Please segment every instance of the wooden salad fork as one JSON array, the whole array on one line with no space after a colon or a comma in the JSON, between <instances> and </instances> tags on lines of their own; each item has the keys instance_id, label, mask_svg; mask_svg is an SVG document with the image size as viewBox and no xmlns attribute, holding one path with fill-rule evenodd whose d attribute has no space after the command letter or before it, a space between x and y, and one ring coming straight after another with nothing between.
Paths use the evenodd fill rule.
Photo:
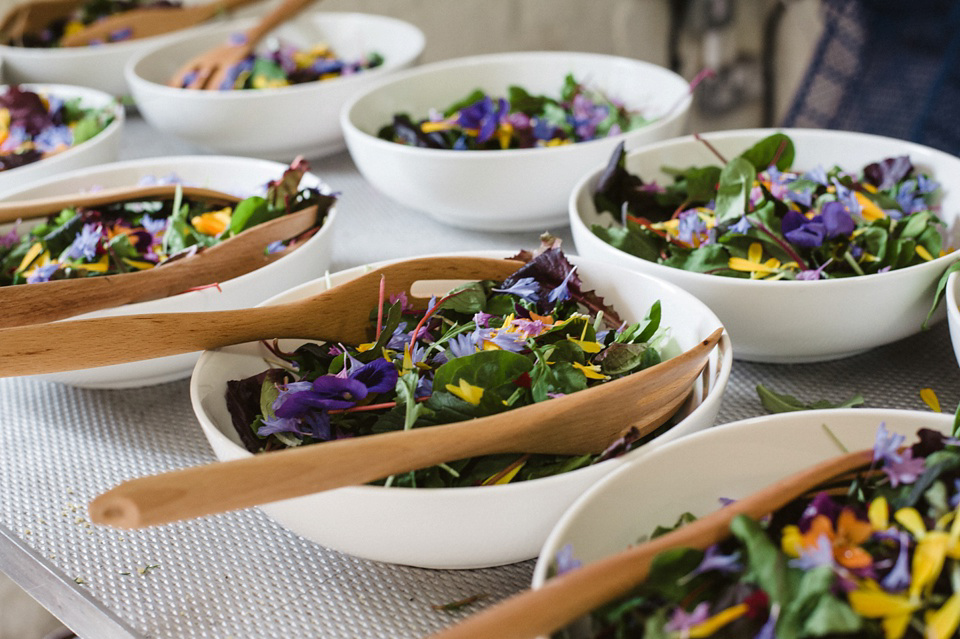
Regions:
<instances>
[{"instance_id":1,"label":"wooden salad fork","mask_svg":"<svg viewBox=\"0 0 960 639\"><path fill-rule=\"evenodd\" d=\"M168 83L171 87L194 89L219 90L230 70L250 55L259 41L272 30L304 9L317 0L285 0L242 35L242 40L238 42L228 42L197 56L181 67Z\"/></svg>"},{"instance_id":2,"label":"wooden salad fork","mask_svg":"<svg viewBox=\"0 0 960 639\"><path fill-rule=\"evenodd\" d=\"M618 597L627 593L647 577L653 560L660 553L670 549L684 547L704 549L729 537L730 522L738 515L759 519L831 479L857 469L866 468L872 461L873 449L850 453L827 460L774 483L717 511L666 534L549 580L539 589L525 591L483 611L452 627L431 635L430 639L529 639L546 636Z\"/></svg>"},{"instance_id":3,"label":"wooden salad fork","mask_svg":"<svg viewBox=\"0 0 960 639\"><path fill-rule=\"evenodd\" d=\"M198 5L184 5L176 7L167 7L139 8L104 17L81 30L64 36L61 40L61 45L67 47L85 46L109 42L114 33L130 31L123 37L123 41L158 35L197 25L225 12L260 0L217 0Z\"/></svg>"},{"instance_id":4,"label":"wooden salad fork","mask_svg":"<svg viewBox=\"0 0 960 639\"><path fill-rule=\"evenodd\" d=\"M369 313L379 296L381 274L385 277L387 293L411 292L411 285L422 280L453 280L504 279L522 266L521 261L468 257L434 257L414 259L387 265L322 293L290 303L224 311L142 314L66 321L0 329L0 376L23 375L90 368L221 347L238 343L274 338L304 338L358 344L368 340ZM116 335L131 337L121 348L117 348ZM413 297L424 305L426 299Z\"/></svg>"},{"instance_id":5,"label":"wooden salad fork","mask_svg":"<svg viewBox=\"0 0 960 639\"><path fill-rule=\"evenodd\" d=\"M88 277L0 287L0 328L50 322L92 311L131 303L157 299L184 292L192 288L223 282L266 265L288 254L299 246L297 242L284 250L268 254L265 249L273 242L291 240L316 225L318 207L314 205L254 226L228 239L190 255L178 258L150 269L120 274Z\"/></svg>"},{"instance_id":6,"label":"wooden salad fork","mask_svg":"<svg viewBox=\"0 0 960 639\"><path fill-rule=\"evenodd\" d=\"M255 455L244 459L205 465L127 481L93 500L89 508L92 522L127 528L138 528L228 511L345 486L365 483L388 476L472 456L500 453L588 454L601 452L633 426L643 435L664 423L686 401L693 384L705 366L722 333L722 327L688 351L639 372L571 394L486 417L448 424L339 440ZM477 636L499 636L495 633Z\"/></svg>"}]
</instances>

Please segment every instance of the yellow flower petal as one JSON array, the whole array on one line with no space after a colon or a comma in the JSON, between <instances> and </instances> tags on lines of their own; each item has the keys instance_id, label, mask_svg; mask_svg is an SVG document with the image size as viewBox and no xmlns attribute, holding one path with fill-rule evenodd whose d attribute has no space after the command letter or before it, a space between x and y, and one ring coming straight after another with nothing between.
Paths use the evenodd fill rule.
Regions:
<instances>
[{"instance_id":1,"label":"yellow flower petal","mask_svg":"<svg viewBox=\"0 0 960 639\"><path fill-rule=\"evenodd\" d=\"M938 397L932 388L922 388L920 391L920 397L928 407L935 412L942 412L940 403Z\"/></svg>"},{"instance_id":2,"label":"yellow flower petal","mask_svg":"<svg viewBox=\"0 0 960 639\"><path fill-rule=\"evenodd\" d=\"M28 269L31 265L44 251L42 243L37 242L30 247L24 256L16 270L16 272L22 272Z\"/></svg>"},{"instance_id":3,"label":"yellow flower petal","mask_svg":"<svg viewBox=\"0 0 960 639\"><path fill-rule=\"evenodd\" d=\"M960 623L960 594L954 593L944 604L940 609L927 615L926 622L925 639L946 639L953 637Z\"/></svg>"},{"instance_id":4,"label":"yellow flower petal","mask_svg":"<svg viewBox=\"0 0 960 639\"><path fill-rule=\"evenodd\" d=\"M879 531L886 530L889 526L889 505L885 497L881 496L874 499L870 504L868 510L868 518L874 530Z\"/></svg>"},{"instance_id":5,"label":"yellow flower petal","mask_svg":"<svg viewBox=\"0 0 960 639\"><path fill-rule=\"evenodd\" d=\"M920 245L915 246L915 251L924 261L932 261L934 258L929 252L926 248Z\"/></svg>"},{"instance_id":6,"label":"yellow flower petal","mask_svg":"<svg viewBox=\"0 0 960 639\"><path fill-rule=\"evenodd\" d=\"M913 508L902 508L896 512L894 516L895 520L905 527L915 538L920 539L926 536L927 532L926 527L920 514Z\"/></svg>"},{"instance_id":7,"label":"yellow flower petal","mask_svg":"<svg viewBox=\"0 0 960 639\"><path fill-rule=\"evenodd\" d=\"M473 405L478 405L483 395L484 391L483 387L473 386L464 379L460 378L458 387L450 383L445 386L446 390L467 402Z\"/></svg>"},{"instance_id":8,"label":"yellow flower petal","mask_svg":"<svg viewBox=\"0 0 960 639\"><path fill-rule=\"evenodd\" d=\"M688 636L692 639L697 639L711 636L718 630L724 626L738 619L748 612L749 608L746 603L741 603L726 609L689 628L689 632Z\"/></svg>"},{"instance_id":9,"label":"yellow flower petal","mask_svg":"<svg viewBox=\"0 0 960 639\"><path fill-rule=\"evenodd\" d=\"M584 365L576 362L572 362L573 367L579 370L589 379L595 379L602 380L609 378L600 372L600 367L596 365Z\"/></svg>"},{"instance_id":10,"label":"yellow flower petal","mask_svg":"<svg viewBox=\"0 0 960 639\"><path fill-rule=\"evenodd\" d=\"M911 596L916 597L929 585L931 586L936 581L940 574L946 557L946 553L949 537L944 531L932 531L922 538L917 544L912 563L912 580L909 591Z\"/></svg>"},{"instance_id":11,"label":"yellow flower petal","mask_svg":"<svg viewBox=\"0 0 960 639\"><path fill-rule=\"evenodd\" d=\"M595 341L586 341L581 339L577 339L567 336L567 339L580 347L585 353L597 353L603 350L603 345Z\"/></svg>"},{"instance_id":12,"label":"yellow flower petal","mask_svg":"<svg viewBox=\"0 0 960 639\"><path fill-rule=\"evenodd\" d=\"M848 599L852 609L863 617L872 618L884 618L904 615L908 615L917 608L917 604L904 596L890 594L878 589L859 589L848 593Z\"/></svg>"},{"instance_id":13,"label":"yellow flower petal","mask_svg":"<svg viewBox=\"0 0 960 639\"><path fill-rule=\"evenodd\" d=\"M855 196L861 208L861 214L865 220L872 221L886 218L887 216L883 210L871 200L861 193L855 192Z\"/></svg>"}]
</instances>

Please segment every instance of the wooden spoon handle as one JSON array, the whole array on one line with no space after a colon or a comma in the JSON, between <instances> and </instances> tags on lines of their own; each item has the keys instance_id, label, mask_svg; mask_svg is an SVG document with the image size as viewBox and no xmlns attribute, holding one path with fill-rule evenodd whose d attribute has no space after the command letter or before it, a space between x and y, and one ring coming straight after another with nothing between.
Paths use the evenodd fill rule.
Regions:
<instances>
[{"instance_id":1,"label":"wooden spoon handle","mask_svg":"<svg viewBox=\"0 0 960 639\"><path fill-rule=\"evenodd\" d=\"M521 593L472 617L460 624L432 635L430 639L529 639L550 634L602 605L627 592L646 578L653 559L663 551L679 547L706 548L729 536L729 526L734 517L741 514L757 519L781 507L830 478L870 464L873 450L863 450L830 459L779 481L749 496L667 534L547 581L543 587Z\"/></svg>"},{"instance_id":2,"label":"wooden spoon handle","mask_svg":"<svg viewBox=\"0 0 960 639\"><path fill-rule=\"evenodd\" d=\"M61 40L61 45L66 47L85 46L97 42L106 42L117 30L130 29L129 39L137 39L169 32L189 27L213 18L219 13L260 0L218 0L204 4L182 7L143 8L131 10L105 17L78 31L64 36Z\"/></svg>"},{"instance_id":3,"label":"wooden spoon handle","mask_svg":"<svg viewBox=\"0 0 960 639\"><path fill-rule=\"evenodd\" d=\"M472 421L346 439L261 454L234 461L214 463L126 481L94 499L89 507L92 522L126 528L139 528L229 511L345 486L362 484L391 475L428 467L437 463L479 455L504 451L498 428L480 428Z\"/></svg>"},{"instance_id":4,"label":"wooden spoon handle","mask_svg":"<svg viewBox=\"0 0 960 639\"><path fill-rule=\"evenodd\" d=\"M261 267L285 255L288 251L267 254L264 249L271 243L292 238L310 229L316 222L317 206L313 206L256 226L192 256L174 260L167 264L146 270L121 274L0 287L0 328L50 322L96 310L175 295L196 287L223 282Z\"/></svg>"},{"instance_id":5,"label":"wooden spoon handle","mask_svg":"<svg viewBox=\"0 0 960 639\"><path fill-rule=\"evenodd\" d=\"M143 198L173 198L178 185L158 185L149 187L141 186L120 187L85 193L68 194L28 200L0 202L0 223L9 222L43 216L58 212L65 208L78 207L91 207L116 202L137 200ZM180 186L184 196L230 203L240 201L240 197L227 193L199 187Z\"/></svg>"}]
</instances>

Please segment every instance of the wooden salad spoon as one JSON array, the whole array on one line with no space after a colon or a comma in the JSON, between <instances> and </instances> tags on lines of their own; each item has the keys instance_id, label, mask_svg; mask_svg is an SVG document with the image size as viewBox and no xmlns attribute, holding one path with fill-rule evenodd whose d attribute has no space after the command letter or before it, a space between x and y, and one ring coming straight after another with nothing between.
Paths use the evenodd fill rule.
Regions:
<instances>
[{"instance_id":1,"label":"wooden salad spoon","mask_svg":"<svg viewBox=\"0 0 960 639\"><path fill-rule=\"evenodd\" d=\"M241 62L252 53L257 43L272 30L304 9L317 0L285 0L255 25L242 34L242 41L236 42L231 41L198 55L180 68L167 84L173 87L195 89L219 90L230 69ZM188 77L192 79L188 82L184 82Z\"/></svg>"},{"instance_id":2,"label":"wooden salad spoon","mask_svg":"<svg viewBox=\"0 0 960 639\"><path fill-rule=\"evenodd\" d=\"M522 592L469 618L460 624L431 635L429 639L530 639L548 635L627 592L647 578L653 559L659 554L670 549L684 547L703 549L728 537L730 524L738 514L758 519L780 508L830 479L870 465L873 455L873 449L850 453L829 459L776 482L749 496L734 502L708 515L661 536L549 580L539 589Z\"/></svg>"},{"instance_id":3,"label":"wooden salad spoon","mask_svg":"<svg viewBox=\"0 0 960 639\"><path fill-rule=\"evenodd\" d=\"M118 32L131 30L123 41L158 35L190 27L206 21L222 13L260 0L217 0L198 5L171 7L138 8L105 17L87 26L83 29L65 36L61 40L61 45L67 47L84 46L109 42L112 35Z\"/></svg>"},{"instance_id":4,"label":"wooden salad spoon","mask_svg":"<svg viewBox=\"0 0 960 639\"><path fill-rule=\"evenodd\" d=\"M221 347L238 343L274 338L300 338L359 344L368 340L369 313L379 296L381 274L385 277L386 293L409 292L414 282L426 280L504 279L522 266L521 262L498 259L469 257L436 257L414 259L387 265L322 293L290 303L224 311L143 314L76 320L0 329L0 376L23 375L90 368ZM118 349L116 340L118 335L134 337ZM423 304L427 301L416 297Z\"/></svg>"},{"instance_id":5,"label":"wooden salad spoon","mask_svg":"<svg viewBox=\"0 0 960 639\"><path fill-rule=\"evenodd\" d=\"M205 188L171 184L171 185L137 186L125 186L86 192L52 196L27 200L16 200L0 202L0 223L15 222L19 220L33 218L56 213L66 208L91 207L120 202L151 198L169 199L174 197L178 189L186 197L226 203L235 203L241 200L239 196Z\"/></svg>"},{"instance_id":6,"label":"wooden salad spoon","mask_svg":"<svg viewBox=\"0 0 960 639\"><path fill-rule=\"evenodd\" d=\"M121 274L89 277L0 287L0 328L50 322L96 310L175 295L196 287L223 282L254 270L285 256L300 244L292 245L285 250L267 254L265 248L273 242L289 240L305 232L315 225L318 207L310 206L299 211L256 225L220 243L153 268Z\"/></svg>"},{"instance_id":7,"label":"wooden salad spoon","mask_svg":"<svg viewBox=\"0 0 960 639\"><path fill-rule=\"evenodd\" d=\"M688 351L642 371L571 394L486 417L448 424L339 440L255 455L244 459L210 464L127 481L94 499L88 508L92 522L127 528L138 528L208 515L345 486L365 483L388 476L472 456L501 453L598 454L633 426L643 435L664 423L683 404L722 334L722 327Z\"/></svg>"},{"instance_id":8,"label":"wooden salad spoon","mask_svg":"<svg viewBox=\"0 0 960 639\"><path fill-rule=\"evenodd\" d=\"M0 41L17 44L22 43L23 37L27 32L38 32L54 20L69 16L73 10L83 4L84 0L28 0L9 9L0 20Z\"/></svg>"}]
</instances>

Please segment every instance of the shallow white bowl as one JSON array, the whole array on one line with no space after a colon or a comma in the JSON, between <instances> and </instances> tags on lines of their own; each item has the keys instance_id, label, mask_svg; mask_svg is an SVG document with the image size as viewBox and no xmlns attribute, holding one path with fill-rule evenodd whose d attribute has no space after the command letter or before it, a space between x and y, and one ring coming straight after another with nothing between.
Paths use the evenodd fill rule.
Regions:
<instances>
[{"instance_id":1,"label":"shallow white bowl","mask_svg":"<svg viewBox=\"0 0 960 639\"><path fill-rule=\"evenodd\" d=\"M166 83L180 67L193 57L226 41L229 35L250 28L255 20L236 21L191 32L131 59L124 72L139 110L147 122L159 130L213 151L289 161L298 155L315 157L341 150L344 143L338 120L339 110L347 100L392 73L414 63L424 48L424 35L415 25L389 17L357 13L306 13L278 28L271 37L301 47L307 47L323 42L329 44L338 56L350 60L374 52L382 54L385 62L381 66L349 76L273 89L232 91L200 91L168 87Z\"/></svg>"},{"instance_id":2,"label":"shallow white bowl","mask_svg":"<svg viewBox=\"0 0 960 639\"><path fill-rule=\"evenodd\" d=\"M152 37L93 46L53 48L30 48L0 45L0 57L4 59L3 68L5 82L16 83L30 82L76 84L96 89L117 97L129 95L129 89L123 75L124 66L129 59L176 36L172 33Z\"/></svg>"},{"instance_id":3,"label":"shallow white bowl","mask_svg":"<svg viewBox=\"0 0 960 639\"><path fill-rule=\"evenodd\" d=\"M915 442L917 428L925 427L950 433L953 415L886 409L835 409L829 410L792 412L743 420L698 433L658 448L645 450L631 463L610 474L587 491L566 511L545 542L534 571L532 586L539 589L547 580L560 549L570 543L575 558L585 565L623 550L649 535L658 525L672 526L685 511L700 517L719 509L721 498L742 498L773 482L821 461L843 453L824 429L825 424L849 451L872 448L879 423L885 422L888 430L905 435L909 444ZM691 469L710 469L706 472L691 472Z\"/></svg>"},{"instance_id":4,"label":"shallow white bowl","mask_svg":"<svg viewBox=\"0 0 960 639\"><path fill-rule=\"evenodd\" d=\"M0 172L0 192L24 186L32 181L60 174L64 172L110 162L117 159L125 117L124 109L113 97L97 90L78 86L51 84L22 84L21 88L49 96L54 96L64 100L80 98L82 108L108 108L113 111L114 120L98 134L86 141L54 155L26 165ZM0 87L0 91L6 91L7 85Z\"/></svg>"},{"instance_id":5,"label":"shallow white bowl","mask_svg":"<svg viewBox=\"0 0 960 639\"><path fill-rule=\"evenodd\" d=\"M220 190L243 196L262 194L266 183L280 176L287 165L263 160L222 156L180 156L124 161L69 173L6 194L5 201L80 192L95 186L108 187L135 185L146 176L164 177L174 173L186 183ZM323 275L330 263L332 252L332 231L336 213L334 207L319 231L295 251L259 269L220 283L218 288L205 288L165 298L121 306L85 314L72 319L161 312L184 312L225 310L253 306L282 291ZM88 388L120 388L150 385L188 377L200 353L190 353L129 363L37 376L45 379ZM321 180L309 172L303 177L302 186L323 187ZM118 339L138 339L142 336L118 336Z\"/></svg>"},{"instance_id":6,"label":"shallow white bowl","mask_svg":"<svg viewBox=\"0 0 960 639\"><path fill-rule=\"evenodd\" d=\"M262 510L284 527L323 546L368 559L433 568L472 568L510 563L534 557L559 515L590 484L644 450L713 424L733 362L726 335L715 349L690 401L681 409L682 419L665 433L625 456L568 473L530 481L497 486L432 489L385 488L376 486L349 487L263 505ZM595 261L570 257L588 288L594 288L628 320L640 320L655 300L662 300L662 325L671 327L672 349L686 350L718 328L720 322L702 303L670 284ZM223 397L227 382L264 371L266 350L258 343L249 343L203 353L191 379L191 397L195 413L217 457L223 461L251 456L240 444ZM327 290L327 280L322 278L271 299L267 303L287 302ZM333 286L366 273L365 266L334 274L329 281ZM507 257L506 253L481 253L488 256ZM289 341L284 348L297 345Z\"/></svg>"},{"instance_id":7,"label":"shallow white bowl","mask_svg":"<svg viewBox=\"0 0 960 639\"><path fill-rule=\"evenodd\" d=\"M668 69L637 60L605 55L568 52L528 52L477 56L435 63L403 73L351 101L342 111L341 120L349 151L360 172L379 190L397 201L454 226L495 231L542 230L565 223L564 210L570 189L583 174L604 161L621 140L630 148L679 135L686 121L690 103L688 83ZM426 116L430 108L443 109L478 88L493 96L505 96L509 85L519 85L533 94L559 96L565 75L571 73L579 80L659 120L637 130L588 142L549 148L479 151L471 152L410 147L377 138L378 130L392 122L395 113L407 113L415 120Z\"/></svg>"},{"instance_id":8,"label":"shallow white bowl","mask_svg":"<svg viewBox=\"0 0 960 639\"><path fill-rule=\"evenodd\" d=\"M598 166L577 184L569 200L570 225L578 253L616 263L672 282L703 300L721 319L731 336L738 359L765 362L812 362L844 357L918 333L931 305L936 284L950 263L960 258L960 252L949 254L924 264L878 274L822 281L772 281L740 279L685 271L641 259L608 245L591 231L591 224L612 225L611 215L597 213L591 197L603 167ZM957 247L960 206L960 159L935 149L900 140L859 133L806 129L784 129L797 146L794 167L801 170L837 165L854 172L871 162L907 153L917 168L931 173L942 189L942 217L948 226L946 246ZM673 182L659 170L664 166L681 167L717 164L716 156L691 136L649 146L627 155L626 168L646 181ZM703 136L726 157L733 157L773 131L757 129L711 133ZM935 319L945 316L941 308Z\"/></svg>"}]
</instances>

